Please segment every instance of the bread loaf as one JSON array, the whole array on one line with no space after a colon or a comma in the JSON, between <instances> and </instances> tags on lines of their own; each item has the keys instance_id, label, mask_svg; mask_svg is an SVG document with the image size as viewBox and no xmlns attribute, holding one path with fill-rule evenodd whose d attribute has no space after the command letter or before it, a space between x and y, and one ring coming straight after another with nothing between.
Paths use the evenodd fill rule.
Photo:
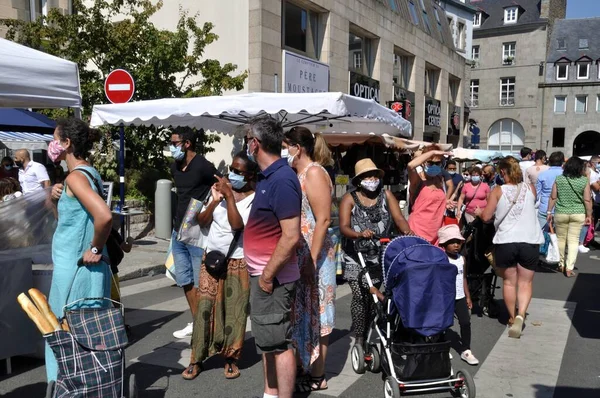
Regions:
<instances>
[{"instance_id":1,"label":"bread loaf","mask_svg":"<svg viewBox=\"0 0 600 398\"><path fill-rule=\"evenodd\" d=\"M45 295L37 289L33 288L28 290L31 299L41 313L55 330L61 330L59 323L56 316L50 309Z\"/></svg>"},{"instance_id":2,"label":"bread loaf","mask_svg":"<svg viewBox=\"0 0 600 398\"><path fill-rule=\"evenodd\" d=\"M26 293L20 293L17 299L22 308L28 316L36 325L42 334L48 334L53 332L54 330L48 321L41 313L37 308L25 294Z\"/></svg>"}]
</instances>

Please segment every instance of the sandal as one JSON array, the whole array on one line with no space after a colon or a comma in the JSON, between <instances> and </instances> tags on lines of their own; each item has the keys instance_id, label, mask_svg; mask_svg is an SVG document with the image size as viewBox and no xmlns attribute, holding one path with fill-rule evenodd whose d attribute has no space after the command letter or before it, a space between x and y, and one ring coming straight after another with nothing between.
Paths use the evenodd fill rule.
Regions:
<instances>
[{"instance_id":1,"label":"sandal","mask_svg":"<svg viewBox=\"0 0 600 398\"><path fill-rule=\"evenodd\" d=\"M576 272L574 271L567 271L565 275L567 278L571 278L577 276Z\"/></svg>"},{"instance_id":2,"label":"sandal","mask_svg":"<svg viewBox=\"0 0 600 398\"><path fill-rule=\"evenodd\" d=\"M240 372L235 360L233 359L227 359L226 362L224 372L226 380L227 379L235 379L239 377L240 376Z\"/></svg>"},{"instance_id":3,"label":"sandal","mask_svg":"<svg viewBox=\"0 0 600 398\"><path fill-rule=\"evenodd\" d=\"M196 378L204 369L202 363L190 363L186 369L182 372L182 377L186 380L192 380Z\"/></svg>"},{"instance_id":4,"label":"sandal","mask_svg":"<svg viewBox=\"0 0 600 398\"><path fill-rule=\"evenodd\" d=\"M323 375L318 377L308 376L305 378L296 382L296 392L304 393L308 393L314 391L320 391L327 390L328 388L325 375ZM325 386L322 387L323 382L325 382Z\"/></svg>"},{"instance_id":5,"label":"sandal","mask_svg":"<svg viewBox=\"0 0 600 398\"><path fill-rule=\"evenodd\" d=\"M558 266L557 268L558 272L562 273L563 275L565 271L565 270L564 266Z\"/></svg>"}]
</instances>

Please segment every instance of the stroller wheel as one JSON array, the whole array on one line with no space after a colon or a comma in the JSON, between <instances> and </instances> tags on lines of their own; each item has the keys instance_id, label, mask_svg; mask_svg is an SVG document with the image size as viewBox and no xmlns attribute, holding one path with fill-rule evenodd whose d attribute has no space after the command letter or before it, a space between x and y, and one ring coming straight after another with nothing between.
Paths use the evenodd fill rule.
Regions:
<instances>
[{"instance_id":1,"label":"stroller wheel","mask_svg":"<svg viewBox=\"0 0 600 398\"><path fill-rule=\"evenodd\" d=\"M463 378L463 385L454 391L454 396L462 398L476 398L476 390L475 383L470 373L465 370L459 370L456 374L456 378Z\"/></svg>"},{"instance_id":2,"label":"stroller wheel","mask_svg":"<svg viewBox=\"0 0 600 398\"><path fill-rule=\"evenodd\" d=\"M351 355L352 367L355 373L360 374L364 374L366 369L365 362L364 351L363 347L359 344L355 344L351 350Z\"/></svg>"},{"instance_id":3,"label":"stroller wheel","mask_svg":"<svg viewBox=\"0 0 600 398\"><path fill-rule=\"evenodd\" d=\"M54 394L55 386L56 384L54 380L51 380L48 384L47 386L45 398L52 398Z\"/></svg>"},{"instance_id":4,"label":"stroller wheel","mask_svg":"<svg viewBox=\"0 0 600 398\"><path fill-rule=\"evenodd\" d=\"M400 398L401 396L398 382L394 377L390 376L389 376L385 379L384 384L384 397L387 398Z\"/></svg>"},{"instance_id":5,"label":"stroller wheel","mask_svg":"<svg viewBox=\"0 0 600 398\"><path fill-rule=\"evenodd\" d=\"M128 387L128 391L127 398L137 398L138 396L135 374L131 374L129 378Z\"/></svg>"},{"instance_id":6,"label":"stroller wheel","mask_svg":"<svg viewBox=\"0 0 600 398\"><path fill-rule=\"evenodd\" d=\"M371 345L371 361L369 367L370 372L375 373L379 373L381 370L381 356L379 350L377 346L373 345L372 347Z\"/></svg>"}]
</instances>

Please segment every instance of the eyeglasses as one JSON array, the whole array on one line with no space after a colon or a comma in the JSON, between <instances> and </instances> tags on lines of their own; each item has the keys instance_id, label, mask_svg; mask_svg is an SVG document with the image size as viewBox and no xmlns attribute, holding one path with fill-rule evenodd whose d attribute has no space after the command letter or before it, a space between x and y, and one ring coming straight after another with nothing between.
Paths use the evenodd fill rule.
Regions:
<instances>
[{"instance_id":1,"label":"eyeglasses","mask_svg":"<svg viewBox=\"0 0 600 398\"><path fill-rule=\"evenodd\" d=\"M171 141L170 144L172 146L177 146L184 141L179 140L181 141Z\"/></svg>"},{"instance_id":2,"label":"eyeglasses","mask_svg":"<svg viewBox=\"0 0 600 398\"><path fill-rule=\"evenodd\" d=\"M229 166L229 171L232 173L239 175L245 176L248 173L245 171L243 171L235 168L231 166Z\"/></svg>"}]
</instances>

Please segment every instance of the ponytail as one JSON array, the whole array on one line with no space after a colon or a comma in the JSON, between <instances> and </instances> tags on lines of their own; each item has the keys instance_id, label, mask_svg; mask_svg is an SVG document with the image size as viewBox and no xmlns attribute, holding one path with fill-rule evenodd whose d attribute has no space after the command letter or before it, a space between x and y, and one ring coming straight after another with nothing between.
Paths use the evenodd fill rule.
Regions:
<instances>
[{"instance_id":1,"label":"ponytail","mask_svg":"<svg viewBox=\"0 0 600 398\"><path fill-rule=\"evenodd\" d=\"M320 133L314 133L314 139L315 143L314 145L313 160L319 164L324 167L333 166L334 162L331 152L322 134Z\"/></svg>"}]
</instances>

